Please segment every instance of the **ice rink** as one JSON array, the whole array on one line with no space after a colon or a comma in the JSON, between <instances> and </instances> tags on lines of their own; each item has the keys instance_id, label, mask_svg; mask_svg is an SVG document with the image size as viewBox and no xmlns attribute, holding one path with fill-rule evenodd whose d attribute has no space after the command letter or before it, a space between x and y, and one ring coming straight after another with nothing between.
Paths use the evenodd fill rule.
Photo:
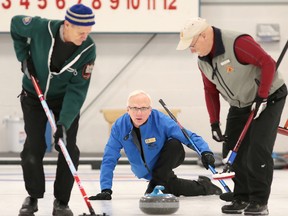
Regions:
<instances>
[{"instance_id":1,"label":"ice rink","mask_svg":"<svg viewBox=\"0 0 288 216\"><path fill-rule=\"evenodd\" d=\"M95 213L101 215L104 213L111 216L130 216L145 215L139 208L139 201L146 189L147 181L136 179L130 170L129 165L117 165L114 175L113 193L111 201L91 201ZM0 215L5 216L17 216L23 201L27 194L24 188L24 184L22 176L22 171L20 165L1 165L0 168L0 201L1 211ZM217 195L212 196L184 197L180 197L180 206L178 211L172 215L185 216L207 216L228 215L221 213L221 206L227 203L221 200ZM288 188L287 184L288 180L288 170L275 170L271 196L268 205L270 216L286 216L288 211ZM39 211L35 213L35 216L45 216L52 215L53 195L53 183L55 176L55 165L45 165L46 181L46 191L44 199L40 199L38 202ZM99 186L99 170L91 169L91 165L79 165L78 174L81 180L83 186L88 196L94 195L100 191ZM199 175L205 175L211 178L211 172L204 169L197 165L182 165L174 171L179 177L191 179L197 179ZM69 205L75 216L85 213L90 214L78 187L75 183ZM233 190L233 185L231 180L225 180L226 184ZM217 184L225 192L220 182L213 180L213 183ZM218 167L217 170L221 171L223 167Z\"/></svg>"}]
</instances>

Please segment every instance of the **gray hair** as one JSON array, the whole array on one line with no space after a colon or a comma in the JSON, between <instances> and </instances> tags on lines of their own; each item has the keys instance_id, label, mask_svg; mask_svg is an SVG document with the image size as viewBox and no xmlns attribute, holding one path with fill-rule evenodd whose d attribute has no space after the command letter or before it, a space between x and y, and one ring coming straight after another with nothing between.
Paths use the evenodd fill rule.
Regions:
<instances>
[{"instance_id":1,"label":"gray hair","mask_svg":"<svg viewBox=\"0 0 288 216\"><path fill-rule=\"evenodd\" d=\"M148 98L150 102L150 106L152 106L152 102L151 98L149 94L142 90L136 90L132 91L128 96L127 101L127 106L129 106L129 101L131 97L136 96L142 94L143 94L148 97Z\"/></svg>"}]
</instances>

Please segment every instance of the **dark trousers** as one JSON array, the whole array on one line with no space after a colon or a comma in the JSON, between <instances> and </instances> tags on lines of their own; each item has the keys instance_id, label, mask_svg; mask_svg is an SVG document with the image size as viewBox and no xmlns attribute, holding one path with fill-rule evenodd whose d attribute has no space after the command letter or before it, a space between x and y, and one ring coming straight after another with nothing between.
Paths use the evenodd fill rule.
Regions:
<instances>
[{"instance_id":1,"label":"dark trousers","mask_svg":"<svg viewBox=\"0 0 288 216\"><path fill-rule=\"evenodd\" d=\"M170 139L165 143L158 160L153 170L152 175L152 180L151 180L153 187L157 185L163 185L165 188L165 193L170 193L176 196L180 196L181 195L186 196L190 196L205 195L206 194L204 186L193 180L189 180L178 178L174 173L173 169L177 167L182 164L185 158L185 152L183 146L181 142L175 139Z\"/></svg>"},{"instance_id":2,"label":"dark trousers","mask_svg":"<svg viewBox=\"0 0 288 216\"><path fill-rule=\"evenodd\" d=\"M246 201L257 201L264 204L267 204L270 194L273 175L273 167L274 165L272 155L278 127L285 102L287 91L285 84L273 95L268 100L268 104L266 108L257 119L253 120L247 133L241 144L240 148L238 150L237 156L233 164L233 169L236 174L233 180L235 184L234 189L234 198ZM230 107L227 119L225 135L226 134L228 138L228 142L223 144L223 157L226 157L229 150L232 150L237 142L250 114L251 107L242 108Z\"/></svg>"},{"instance_id":3,"label":"dark trousers","mask_svg":"<svg viewBox=\"0 0 288 216\"><path fill-rule=\"evenodd\" d=\"M25 141L23 150L21 153L21 163L25 184L25 188L30 196L36 198L43 198L45 190L45 176L43 166L43 160L46 150L45 134L47 118L39 99L33 96L22 93L21 98L21 103L27 137ZM63 154L60 151L58 155L56 175L54 186L54 197L67 204L69 201L74 182L74 178L71 173ZM79 164L79 150L76 144L76 138L78 129L79 115L78 115L67 132L67 149L76 169ZM63 100L59 100L47 101L49 107L53 112L56 123L58 119Z\"/></svg>"}]
</instances>

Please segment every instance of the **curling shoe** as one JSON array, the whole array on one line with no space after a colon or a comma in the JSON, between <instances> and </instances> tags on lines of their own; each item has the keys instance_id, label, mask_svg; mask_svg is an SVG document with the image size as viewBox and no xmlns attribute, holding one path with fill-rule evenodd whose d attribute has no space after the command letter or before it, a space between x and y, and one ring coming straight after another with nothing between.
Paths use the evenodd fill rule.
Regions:
<instances>
[{"instance_id":1,"label":"curling shoe","mask_svg":"<svg viewBox=\"0 0 288 216\"><path fill-rule=\"evenodd\" d=\"M73 213L67 204L65 204L60 201L56 199L55 198L53 205L53 210L52 215L55 216L73 216Z\"/></svg>"},{"instance_id":2,"label":"curling shoe","mask_svg":"<svg viewBox=\"0 0 288 216\"><path fill-rule=\"evenodd\" d=\"M206 194L204 195L220 195L222 194L222 190L217 186L212 183L210 178L209 178L205 176L201 176L201 174L198 178L198 183L204 186Z\"/></svg>"},{"instance_id":3,"label":"curling shoe","mask_svg":"<svg viewBox=\"0 0 288 216\"><path fill-rule=\"evenodd\" d=\"M152 181L154 180L150 180L150 181L145 192L145 196L147 194L153 193L151 192L155 189L153 188L157 185Z\"/></svg>"},{"instance_id":4,"label":"curling shoe","mask_svg":"<svg viewBox=\"0 0 288 216\"><path fill-rule=\"evenodd\" d=\"M234 193L232 192L227 192L222 194L218 197L222 200L228 202L232 202L234 198Z\"/></svg>"},{"instance_id":5,"label":"curling shoe","mask_svg":"<svg viewBox=\"0 0 288 216\"><path fill-rule=\"evenodd\" d=\"M222 213L231 214L242 214L242 213L247 207L249 203L244 201L237 200L233 200L231 204L222 206Z\"/></svg>"},{"instance_id":6,"label":"curling shoe","mask_svg":"<svg viewBox=\"0 0 288 216\"><path fill-rule=\"evenodd\" d=\"M27 197L26 197L19 212L18 216L34 216L34 212L37 212L38 210L38 202L37 198L33 198L29 196Z\"/></svg>"},{"instance_id":7,"label":"curling shoe","mask_svg":"<svg viewBox=\"0 0 288 216\"><path fill-rule=\"evenodd\" d=\"M244 215L269 215L269 213L268 208L266 204L260 204L260 203L255 201L251 201L247 208L244 211Z\"/></svg>"}]
</instances>

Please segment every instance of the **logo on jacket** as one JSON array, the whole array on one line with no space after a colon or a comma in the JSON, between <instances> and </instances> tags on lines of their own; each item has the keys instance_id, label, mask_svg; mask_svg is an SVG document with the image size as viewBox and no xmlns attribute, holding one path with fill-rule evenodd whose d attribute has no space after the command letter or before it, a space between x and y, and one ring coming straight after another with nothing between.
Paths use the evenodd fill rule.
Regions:
<instances>
[{"instance_id":1,"label":"logo on jacket","mask_svg":"<svg viewBox=\"0 0 288 216\"><path fill-rule=\"evenodd\" d=\"M22 21L24 25L28 25L32 20L32 17L24 17L22 20Z\"/></svg>"},{"instance_id":2,"label":"logo on jacket","mask_svg":"<svg viewBox=\"0 0 288 216\"><path fill-rule=\"evenodd\" d=\"M220 66L225 66L226 64L226 72L229 73L233 72L234 70L234 68L230 65L228 64L231 62L230 59L227 59L225 60L220 63L222 65Z\"/></svg>"},{"instance_id":3,"label":"logo on jacket","mask_svg":"<svg viewBox=\"0 0 288 216\"><path fill-rule=\"evenodd\" d=\"M148 144L150 144L156 142L156 138L152 137L154 138L151 138L145 139L145 143Z\"/></svg>"},{"instance_id":4,"label":"logo on jacket","mask_svg":"<svg viewBox=\"0 0 288 216\"><path fill-rule=\"evenodd\" d=\"M86 64L83 69L82 73L82 77L87 80L89 79L93 70L94 64L95 63L90 64L92 63L88 64Z\"/></svg>"},{"instance_id":5,"label":"logo on jacket","mask_svg":"<svg viewBox=\"0 0 288 216\"><path fill-rule=\"evenodd\" d=\"M234 70L234 69L231 65L227 65L229 66L226 66L226 72L229 73L233 72Z\"/></svg>"}]
</instances>

